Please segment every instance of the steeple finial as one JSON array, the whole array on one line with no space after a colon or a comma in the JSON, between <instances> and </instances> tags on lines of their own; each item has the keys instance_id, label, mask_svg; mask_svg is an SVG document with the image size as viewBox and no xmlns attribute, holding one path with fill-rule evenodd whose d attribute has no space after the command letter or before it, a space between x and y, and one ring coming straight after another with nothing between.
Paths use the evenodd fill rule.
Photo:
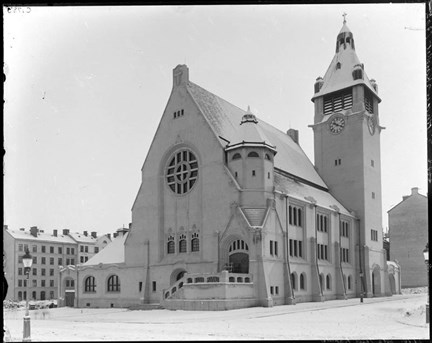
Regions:
<instances>
[{"instance_id":1,"label":"steeple finial","mask_svg":"<svg viewBox=\"0 0 432 343\"><path fill-rule=\"evenodd\" d=\"M344 17L343 25L344 24L346 23L346 17L347 13L344 12L342 16Z\"/></svg>"}]
</instances>

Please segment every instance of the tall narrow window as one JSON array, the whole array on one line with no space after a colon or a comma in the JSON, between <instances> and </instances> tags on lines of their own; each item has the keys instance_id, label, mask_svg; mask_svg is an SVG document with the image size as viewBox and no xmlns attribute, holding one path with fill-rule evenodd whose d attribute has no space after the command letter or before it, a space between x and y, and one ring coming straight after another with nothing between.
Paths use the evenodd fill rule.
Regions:
<instances>
[{"instance_id":1,"label":"tall narrow window","mask_svg":"<svg viewBox=\"0 0 432 343\"><path fill-rule=\"evenodd\" d=\"M305 289L305 276L303 272L300 276L300 289L303 290Z\"/></svg>"},{"instance_id":2,"label":"tall narrow window","mask_svg":"<svg viewBox=\"0 0 432 343\"><path fill-rule=\"evenodd\" d=\"M180 237L179 244L179 252L182 253L186 253L187 251L187 244L186 237L183 233Z\"/></svg>"},{"instance_id":3,"label":"tall narrow window","mask_svg":"<svg viewBox=\"0 0 432 343\"><path fill-rule=\"evenodd\" d=\"M193 233L192 236L191 246L191 250L192 252L196 252L199 251L199 240L198 233Z\"/></svg>"},{"instance_id":4,"label":"tall narrow window","mask_svg":"<svg viewBox=\"0 0 432 343\"><path fill-rule=\"evenodd\" d=\"M167 253L170 254L174 254L175 252L175 247L174 238L173 236L169 236L168 238L167 247Z\"/></svg>"}]
</instances>

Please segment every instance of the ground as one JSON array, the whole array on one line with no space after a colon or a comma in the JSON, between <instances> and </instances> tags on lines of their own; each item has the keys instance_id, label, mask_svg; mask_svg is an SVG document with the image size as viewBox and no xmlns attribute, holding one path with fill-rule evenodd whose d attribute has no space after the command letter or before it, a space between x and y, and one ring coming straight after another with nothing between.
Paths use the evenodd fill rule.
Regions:
<instances>
[{"instance_id":1,"label":"ground","mask_svg":"<svg viewBox=\"0 0 432 343\"><path fill-rule=\"evenodd\" d=\"M227 311L207 311L131 310L116 308L102 309L46 308L30 311L31 319L31 341L141 341L162 340L179 341L202 340L295 340L390 339L429 339L429 325L425 325L425 305L428 297L425 293L417 294L404 292L405 294L379 298L366 298L362 304L359 299L337 300L318 303L306 303L268 308L260 307ZM5 308L4 313L4 322L10 333L10 341L22 341L24 309Z\"/></svg>"}]
</instances>

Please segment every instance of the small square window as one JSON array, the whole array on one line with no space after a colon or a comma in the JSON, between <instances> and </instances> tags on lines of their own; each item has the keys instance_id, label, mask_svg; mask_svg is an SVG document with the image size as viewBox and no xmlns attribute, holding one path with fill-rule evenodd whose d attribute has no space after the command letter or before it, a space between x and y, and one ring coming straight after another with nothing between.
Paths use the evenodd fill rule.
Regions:
<instances>
[{"instance_id":1,"label":"small square window","mask_svg":"<svg viewBox=\"0 0 432 343\"><path fill-rule=\"evenodd\" d=\"M372 192L372 199L375 199L375 194L376 193Z\"/></svg>"},{"instance_id":2,"label":"small square window","mask_svg":"<svg viewBox=\"0 0 432 343\"><path fill-rule=\"evenodd\" d=\"M374 160L371 160L371 166L374 167Z\"/></svg>"},{"instance_id":3,"label":"small square window","mask_svg":"<svg viewBox=\"0 0 432 343\"><path fill-rule=\"evenodd\" d=\"M252 170L252 176L256 176L256 174L255 170Z\"/></svg>"}]
</instances>

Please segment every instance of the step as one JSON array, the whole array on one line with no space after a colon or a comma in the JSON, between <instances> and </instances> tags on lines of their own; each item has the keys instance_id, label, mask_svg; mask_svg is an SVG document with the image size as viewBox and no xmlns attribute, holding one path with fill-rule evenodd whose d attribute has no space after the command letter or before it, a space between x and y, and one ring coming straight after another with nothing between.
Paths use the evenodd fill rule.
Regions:
<instances>
[{"instance_id":1,"label":"step","mask_svg":"<svg viewBox=\"0 0 432 343\"><path fill-rule=\"evenodd\" d=\"M153 303L151 304L139 304L133 305L129 307L128 306L129 310L150 310L159 309L163 309L163 307L161 304L157 303Z\"/></svg>"}]
</instances>

